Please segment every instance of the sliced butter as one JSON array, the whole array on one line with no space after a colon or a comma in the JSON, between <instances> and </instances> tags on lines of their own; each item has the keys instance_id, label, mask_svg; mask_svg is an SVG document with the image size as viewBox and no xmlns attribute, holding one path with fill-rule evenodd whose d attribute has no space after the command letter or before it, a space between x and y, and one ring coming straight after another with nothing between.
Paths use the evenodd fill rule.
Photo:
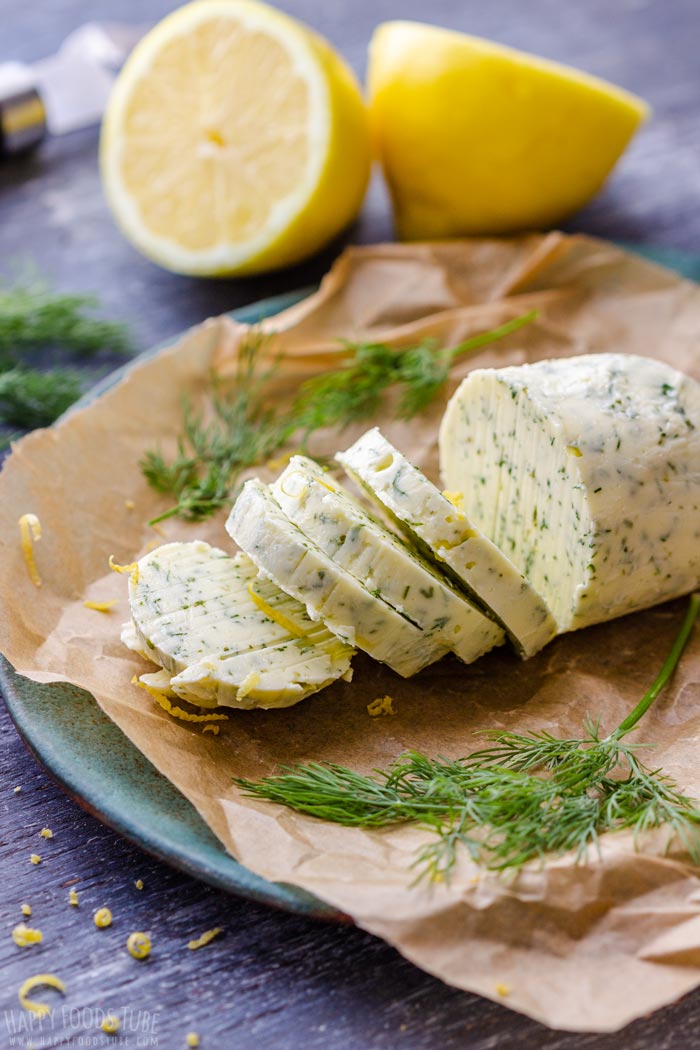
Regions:
<instances>
[{"instance_id":1,"label":"sliced butter","mask_svg":"<svg viewBox=\"0 0 700 1050\"><path fill-rule=\"evenodd\" d=\"M544 601L510 560L451 502L375 428L365 433L350 449L335 456L346 471L387 512L425 555L436 560L438 565L475 600L498 620L523 656L531 656L549 642L556 632L556 625Z\"/></svg>"}]
</instances>

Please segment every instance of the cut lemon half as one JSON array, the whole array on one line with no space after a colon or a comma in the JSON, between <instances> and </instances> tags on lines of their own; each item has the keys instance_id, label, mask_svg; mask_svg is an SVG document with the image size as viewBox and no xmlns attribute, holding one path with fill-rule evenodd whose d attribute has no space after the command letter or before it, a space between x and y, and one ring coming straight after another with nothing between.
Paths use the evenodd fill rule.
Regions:
<instances>
[{"instance_id":1,"label":"cut lemon half","mask_svg":"<svg viewBox=\"0 0 700 1050\"><path fill-rule=\"evenodd\" d=\"M370 163L369 129L365 106L353 74L327 43L295 20L256 0L196 0L168 16L143 38L126 63L116 83L103 121L100 154L103 183L110 207L127 238L149 258L171 270L187 274L218 275L258 272L288 265L310 255L334 237L357 214L366 188Z\"/></svg>"},{"instance_id":2,"label":"cut lemon half","mask_svg":"<svg viewBox=\"0 0 700 1050\"><path fill-rule=\"evenodd\" d=\"M582 206L600 187L648 111L643 101L627 92L583 72L468 35L420 23L399 21L379 25L370 44L368 81L373 135L392 195L398 233L404 239L424 239L476 234L497 234L553 226Z\"/></svg>"}]
</instances>

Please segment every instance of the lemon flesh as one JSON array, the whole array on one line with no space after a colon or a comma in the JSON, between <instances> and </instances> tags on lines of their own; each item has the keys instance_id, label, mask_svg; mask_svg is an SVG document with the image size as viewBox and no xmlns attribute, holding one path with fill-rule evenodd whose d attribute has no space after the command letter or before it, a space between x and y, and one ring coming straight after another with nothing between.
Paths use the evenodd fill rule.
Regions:
<instances>
[{"instance_id":1,"label":"lemon flesh","mask_svg":"<svg viewBox=\"0 0 700 1050\"><path fill-rule=\"evenodd\" d=\"M623 90L584 73L474 37L428 25L401 21L379 25L370 44L368 79L372 133L392 195L398 234L405 239L424 239L475 234L497 234L553 226L575 211L597 192L648 111L644 102Z\"/></svg>"},{"instance_id":2,"label":"lemon flesh","mask_svg":"<svg viewBox=\"0 0 700 1050\"><path fill-rule=\"evenodd\" d=\"M354 76L328 44L297 21L255 0L198 0L172 13L145 36L127 61L114 88L103 123L99 157L106 196L115 217L128 239L150 259L178 273L212 275L258 272L291 264L318 250L348 224L359 210L368 180L370 161L369 128L365 106Z\"/></svg>"}]
</instances>

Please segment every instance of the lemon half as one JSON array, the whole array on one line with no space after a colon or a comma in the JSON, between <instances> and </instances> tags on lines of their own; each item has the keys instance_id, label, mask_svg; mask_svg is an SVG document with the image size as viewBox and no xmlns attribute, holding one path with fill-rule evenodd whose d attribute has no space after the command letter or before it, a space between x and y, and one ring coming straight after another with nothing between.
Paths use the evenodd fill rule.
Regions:
<instances>
[{"instance_id":1,"label":"lemon half","mask_svg":"<svg viewBox=\"0 0 700 1050\"><path fill-rule=\"evenodd\" d=\"M370 152L367 112L358 86L350 70L325 41L291 18L256 0L196 0L168 16L143 38L123 68L112 93L103 124L100 157L104 189L113 214L128 239L151 260L179 273L209 275L257 272L289 265L317 251L353 219L361 204L369 176Z\"/></svg>"},{"instance_id":2,"label":"lemon half","mask_svg":"<svg viewBox=\"0 0 700 1050\"><path fill-rule=\"evenodd\" d=\"M428 239L468 234L497 234L553 226L582 206L600 187L648 111L645 102L623 90L584 73L482 39L420 23L399 21L380 25L371 41L368 79L373 135L392 195L398 234L405 239Z\"/></svg>"}]
</instances>

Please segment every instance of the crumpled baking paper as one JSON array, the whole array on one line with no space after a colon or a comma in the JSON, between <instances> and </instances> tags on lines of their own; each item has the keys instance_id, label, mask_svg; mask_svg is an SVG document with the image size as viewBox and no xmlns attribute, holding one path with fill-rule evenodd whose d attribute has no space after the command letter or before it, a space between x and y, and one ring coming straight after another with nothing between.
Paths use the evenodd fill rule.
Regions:
<instances>
[{"instance_id":1,"label":"crumpled baking paper","mask_svg":"<svg viewBox=\"0 0 700 1050\"><path fill-rule=\"evenodd\" d=\"M658 830L635 849L628 834L609 836L585 866L564 855L506 879L483 873L463 856L450 883L415 887L412 860L427 834L412 826L370 832L329 825L272 805L240 797L233 776L260 777L283 764L328 759L364 771L386 764L409 746L433 755L461 756L478 746L480 729L543 729L578 736L585 711L611 729L637 701L658 671L685 612L683 600L558 639L526 664L502 648L467 668L451 657L407 682L360 654L352 683L339 683L290 710L233 712L218 736L170 718L130 679L148 668L119 642L120 623L128 617L126 578L109 572L106 559L129 562L163 539L146 522L169 505L145 484L137 463L148 446L174 450L184 392L196 401L213 369L231 375L243 328L222 317L198 326L152 359L141 361L101 399L19 442L0 475L0 585L4 609L0 630L0 648L19 672L38 682L69 681L85 688L143 754L185 794L232 855L263 877L300 886L340 909L426 970L451 984L487 996L558 1029L611 1031L700 985L700 874L676 848L663 857L667 834ZM328 367L344 352L340 339L382 340L401 347L429 335L448 345L537 307L538 321L457 364L446 397L469 369L589 352L616 351L659 357L700 379L700 292L695 285L601 241L552 233L514 239L352 248L339 259L317 294L266 323L275 352L283 355L269 395L276 402L291 397L301 379ZM690 793L700 797L700 641L696 635L669 687L636 735L657 744L654 758ZM436 436L445 398L410 424L394 421L391 402L378 421L390 439L437 481ZM35 552L43 587L33 587L19 546L18 517L26 511L38 515L44 530ZM201 538L229 549L223 515L199 526L169 519L162 528L166 540ZM364 428L318 434L314 450L326 454L348 445ZM366 705L389 693L397 714L371 719ZM119 599L116 609L106 615L84 607L83 601Z\"/></svg>"}]
</instances>

